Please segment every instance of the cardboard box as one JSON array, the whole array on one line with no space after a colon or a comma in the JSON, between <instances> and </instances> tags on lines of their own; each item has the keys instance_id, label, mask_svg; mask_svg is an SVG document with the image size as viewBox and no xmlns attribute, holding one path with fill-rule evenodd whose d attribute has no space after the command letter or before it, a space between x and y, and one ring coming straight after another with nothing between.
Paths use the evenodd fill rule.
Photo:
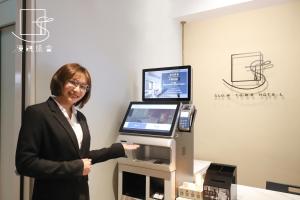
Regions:
<instances>
[{"instance_id":1,"label":"cardboard box","mask_svg":"<svg viewBox=\"0 0 300 200\"><path fill-rule=\"evenodd\" d=\"M194 183L184 182L183 185L182 185L178 187L178 191L179 197L188 198L186 199L195 200L202 200L202 187L199 186Z\"/></svg>"}]
</instances>

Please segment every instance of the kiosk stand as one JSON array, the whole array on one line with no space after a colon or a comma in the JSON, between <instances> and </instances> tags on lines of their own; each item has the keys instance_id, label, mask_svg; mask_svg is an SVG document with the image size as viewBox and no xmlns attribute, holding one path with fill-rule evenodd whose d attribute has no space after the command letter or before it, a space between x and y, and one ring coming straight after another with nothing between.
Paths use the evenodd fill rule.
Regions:
<instances>
[{"instance_id":1,"label":"kiosk stand","mask_svg":"<svg viewBox=\"0 0 300 200\"><path fill-rule=\"evenodd\" d=\"M131 144L140 144L138 149L127 152L127 158L118 158L118 200L131 199L142 199L149 200L154 199L175 200L177 187L185 181L192 181L193 177L193 151L194 147L193 142L193 118L195 111L194 106L190 104L184 104L178 100L178 94L176 100L171 101L169 97L167 102L159 100L155 101L131 102L120 128L121 133L116 141ZM160 74L166 74L173 77L175 72L181 81L185 74L181 72L182 68L189 69L186 80L190 79L190 66L183 67L161 68L155 70L163 71Z\"/></svg>"}]
</instances>

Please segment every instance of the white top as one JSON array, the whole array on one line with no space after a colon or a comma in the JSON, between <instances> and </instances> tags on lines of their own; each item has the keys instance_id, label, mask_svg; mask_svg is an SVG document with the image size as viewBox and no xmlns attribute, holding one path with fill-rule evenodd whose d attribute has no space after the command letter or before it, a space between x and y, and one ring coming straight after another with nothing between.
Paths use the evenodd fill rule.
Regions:
<instances>
[{"instance_id":1,"label":"white top","mask_svg":"<svg viewBox=\"0 0 300 200\"><path fill-rule=\"evenodd\" d=\"M300 195L296 195L287 193L280 192L258 188L241 185L237 185L237 200L300 200ZM192 199L180 197L177 197L176 200L192 200Z\"/></svg>"},{"instance_id":2,"label":"white top","mask_svg":"<svg viewBox=\"0 0 300 200\"><path fill-rule=\"evenodd\" d=\"M300 200L300 195L295 195L293 194L274 191L261 188L252 187L248 186L242 185L237 184L237 200ZM200 174L201 175L205 173L211 162L210 161L194 160L194 175ZM190 199L178 197L176 200L190 200Z\"/></svg>"},{"instance_id":3,"label":"white top","mask_svg":"<svg viewBox=\"0 0 300 200\"><path fill-rule=\"evenodd\" d=\"M211 163L210 161L196 160L194 160L194 165L193 169L194 171L194 175L199 174L203 175L204 174L205 174L207 170Z\"/></svg>"},{"instance_id":4,"label":"white top","mask_svg":"<svg viewBox=\"0 0 300 200\"><path fill-rule=\"evenodd\" d=\"M66 117L72 128L75 133L78 142L79 150L81 147L81 145L83 137L83 133L82 128L78 121L76 115L77 117L77 111L73 105L72 110L71 119L70 119L68 114L65 108L58 102L53 98L64 115Z\"/></svg>"},{"instance_id":5,"label":"white top","mask_svg":"<svg viewBox=\"0 0 300 200\"><path fill-rule=\"evenodd\" d=\"M237 185L237 200L300 200L300 195L296 195L287 193L280 192L258 188L241 185Z\"/></svg>"}]
</instances>

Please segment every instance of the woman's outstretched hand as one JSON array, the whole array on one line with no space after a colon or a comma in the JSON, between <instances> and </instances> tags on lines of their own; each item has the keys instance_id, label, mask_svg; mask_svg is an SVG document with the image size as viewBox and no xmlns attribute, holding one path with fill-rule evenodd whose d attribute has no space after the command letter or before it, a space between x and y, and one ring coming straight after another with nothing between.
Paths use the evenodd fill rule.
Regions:
<instances>
[{"instance_id":1,"label":"woman's outstretched hand","mask_svg":"<svg viewBox=\"0 0 300 200\"><path fill-rule=\"evenodd\" d=\"M122 143L124 149L127 150L135 150L139 148L141 146L137 144L130 144Z\"/></svg>"}]
</instances>

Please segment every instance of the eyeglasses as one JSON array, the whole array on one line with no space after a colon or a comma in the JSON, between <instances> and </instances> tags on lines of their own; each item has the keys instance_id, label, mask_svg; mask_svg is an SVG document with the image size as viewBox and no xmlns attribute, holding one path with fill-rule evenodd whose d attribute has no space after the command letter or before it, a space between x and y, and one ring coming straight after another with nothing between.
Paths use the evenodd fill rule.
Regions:
<instances>
[{"instance_id":1,"label":"eyeglasses","mask_svg":"<svg viewBox=\"0 0 300 200\"><path fill-rule=\"evenodd\" d=\"M70 79L69 81L68 79L68 83L69 83L75 88L79 86L79 87L82 92L87 92L90 88L90 86L86 84L83 84L78 81L74 79Z\"/></svg>"}]
</instances>

